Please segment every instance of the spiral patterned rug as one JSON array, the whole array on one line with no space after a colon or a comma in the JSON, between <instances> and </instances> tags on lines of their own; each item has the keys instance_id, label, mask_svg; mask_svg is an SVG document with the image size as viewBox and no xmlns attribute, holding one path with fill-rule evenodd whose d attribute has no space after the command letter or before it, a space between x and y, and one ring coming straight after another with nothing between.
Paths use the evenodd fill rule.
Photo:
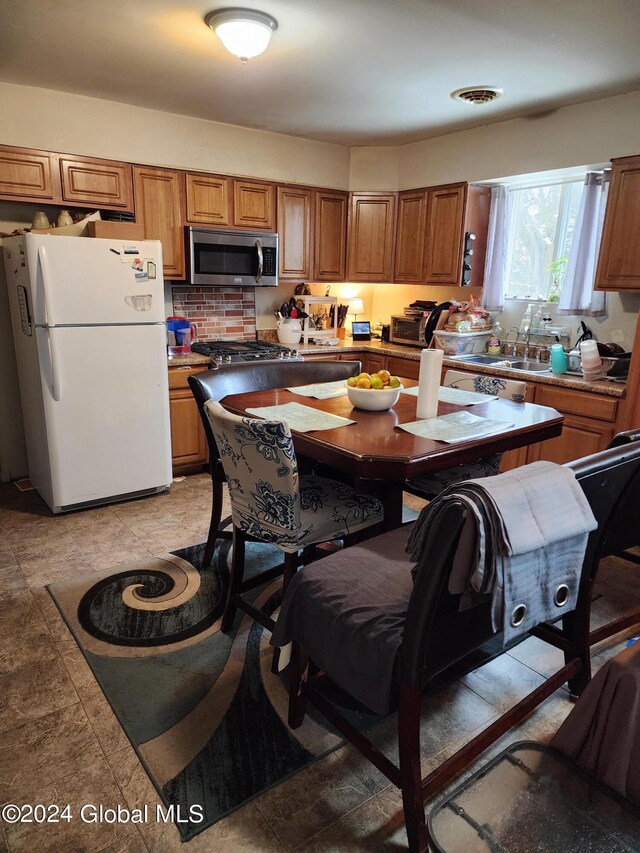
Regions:
<instances>
[{"instance_id":1,"label":"spiral patterned rug","mask_svg":"<svg viewBox=\"0 0 640 853\"><path fill-rule=\"evenodd\" d=\"M217 549L211 569L201 570L204 545L134 562L106 572L48 586L50 592L120 722L165 804L178 806L181 820L190 815L190 805L201 805L205 820L175 824L186 841L241 805L341 745L342 740L312 708L303 725L294 732L287 727L287 687L284 679L271 673L272 650L268 632L248 617L238 618L233 635L219 632L222 599L230 565L230 543L224 541ZM281 553L273 546L250 542L246 552L246 577L282 562ZM333 696L357 725L365 727L380 719L337 695ZM253 591L256 603L271 612L277 606L279 581Z\"/></svg>"}]
</instances>

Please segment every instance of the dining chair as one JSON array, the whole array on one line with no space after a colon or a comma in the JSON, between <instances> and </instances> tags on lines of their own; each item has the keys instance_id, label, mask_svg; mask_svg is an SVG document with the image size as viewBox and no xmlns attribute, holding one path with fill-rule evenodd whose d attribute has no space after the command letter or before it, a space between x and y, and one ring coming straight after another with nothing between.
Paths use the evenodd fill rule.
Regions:
<instances>
[{"instance_id":1,"label":"dining chair","mask_svg":"<svg viewBox=\"0 0 640 853\"><path fill-rule=\"evenodd\" d=\"M286 422L244 417L226 411L220 403L210 400L204 406L226 475L232 511L233 531L233 550L231 576L220 630L227 631L232 627L238 607L269 629L276 625L272 618L256 608L241 595L273 577L283 573L283 594L300 564L311 557L315 545L342 538L345 547L360 541L384 520L382 503L374 496L361 494L342 482L312 475L300 475L291 432ZM244 581L244 549L247 539L275 544L284 554L284 564Z\"/></svg>"},{"instance_id":2,"label":"dining chair","mask_svg":"<svg viewBox=\"0 0 640 853\"><path fill-rule=\"evenodd\" d=\"M188 381L195 399L208 443L209 463L212 485L212 505L211 518L202 565L207 568L211 563L218 539L231 539L232 533L227 528L231 522L231 516L222 519L223 499L223 487L226 480L217 447L204 406L208 400L219 401L231 394L323 382L336 381L356 375L361 371L361 361L299 361L263 360L265 361L226 365L189 376Z\"/></svg>"},{"instance_id":3,"label":"dining chair","mask_svg":"<svg viewBox=\"0 0 640 853\"><path fill-rule=\"evenodd\" d=\"M289 678L289 725L297 729L304 719L307 699L401 791L410 852L422 853L428 849L423 801L435 794L491 744L528 715L539 704L567 681L574 692L581 693L590 677L588 620L591 592L590 579L603 542L630 488L640 487L640 444L609 449L567 465L574 471L599 525L589 536L575 609L562 617L561 625L539 624L528 633L564 651L565 663L562 667L422 779L420 767L420 731L422 694L442 681L444 673L453 666L467 672L478 666L478 649L497 634L492 626L490 599L475 606L460 611L460 595L448 591L455 560L456 577L464 567L459 560L472 560L457 553L468 509L453 495L428 529L426 541L413 580L409 559L404 550L408 534L407 527L390 531L308 567L290 581L281 612L292 608L291 637L293 644ZM393 764L367 737L342 715L320 688L326 676L348 694L366 704L376 713L397 709L398 765ZM308 675L308 661L313 662L315 675ZM271 643L278 645L277 629ZM381 663L371 667L372 656ZM554 494L547 497L553 507Z\"/></svg>"},{"instance_id":4,"label":"dining chair","mask_svg":"<svg viewBox=\"0 0 640 853\"><path fill-rule=\"evenodd\" d=\"M404 488L408 492L422 498L432 499L449 486L456 482L495 475L499 473L502 457L500 452L472 462L464 463L436 472L424 474L407 481ZM449 370L444 375L443 386L490 395L512 400L519 403L524 402L526 391L526 383L495 376L472 374L461 371Z\"/></svg>"},{"instance_id":5,"label":"dining chair","mask_svg":"<svg viewBox=\"0 0 640 853\"><path fill-rule=\"evenodd\" d=\"M595 583L599 560L611 556L639 565L640 555L630 549L640 547L640 483L631 481L623 499L619 501L616 512L603 536L597 562L595 562L591 586ZM590 644L593 645L630 627L640 623L640 609L629 614L611 621L590 632ZM640 429L617 433L610 443L609 448L640 446Z\"/></svg>"}]
</instances>

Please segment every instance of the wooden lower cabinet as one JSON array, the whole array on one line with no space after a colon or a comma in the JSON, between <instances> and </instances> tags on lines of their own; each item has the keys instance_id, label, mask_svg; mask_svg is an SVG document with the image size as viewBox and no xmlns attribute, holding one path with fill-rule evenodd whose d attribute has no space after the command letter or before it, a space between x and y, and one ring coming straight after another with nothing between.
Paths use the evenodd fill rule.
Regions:
<instances>
[{"instance_id":1,"label":"wooden lower cabinet","mask_svg":"<svg viewBox=\"0 0 640 853\"><path fill-rule=\"evenodd\" d=\"M386 367L386 357L383 355L364 353L353 353L353 360L360 360L362 364L362 370L370 374L378 372Z\"/></svg>"},{"instance_id":2,"label":"wooden lower cabinet","mask_svg":"<svg viewBox=\"0 0 640 853\"><path fill-rule=\"evenodd\" d=\"M556 438L532 445L528 448L527 459L528 463L540 460L546 460L562 464L597 452L606 448L615 432L614 426L598 423L586 418L577 418L570 416L565 416L562 434Z\"/></svg>"},{"instance_id":3,"label":"wooden lower cabinet","mask_svg":"<svg viewBox=\"0 0 640 853\"><path fill-rule=\"evenodd\" d=\"M420 363L419 360L407 359L401 357L391 356L387 356L385 367L391 374L400 377L405 377L411 379L418 380L419 376Z\"/></svg>"},{"instance_id":4,"label":"wooden lower cabinet","mask_svg":"<svg viewBox=\"0 0 640 853\"><path fill-rule=\"evenodd\" d=\"M603 450L607 447L615 432L615 423L619 399L595 393L540 385L536 387L535 402L541 405L551 406L561 412L565 417L561 436L533 445L528 449L527 462L546 460L562 464Z\"/></svg>"},{"instance_id":5,"label":"wooden lower cabinet","mask_svg":"<svg viewBox=\"0 0 640 853\"><path fill-rule=\"evenodd\" d=\"M188 383L188 376L208 369L208 366L182 367L169 368L169 392L172 458L174 476L202 470L208 460L208 450L206 438L196 403Z\"/></svg>"}]
</instances>

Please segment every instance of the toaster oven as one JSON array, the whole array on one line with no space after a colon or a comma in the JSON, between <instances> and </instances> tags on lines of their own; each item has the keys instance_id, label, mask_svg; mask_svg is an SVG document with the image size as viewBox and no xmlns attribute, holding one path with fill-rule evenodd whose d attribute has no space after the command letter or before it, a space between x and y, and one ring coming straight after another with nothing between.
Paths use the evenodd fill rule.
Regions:
<instances>
[{"instance_id":1,"label":"toaster oven","mask_svg":"<svg viewBox=\"0 0 640 853\"><path fill-rule=\"evenodd\" d=\"M389 338L390 342L395 343L416 346L423 348L427 345L425 339L425 328L429 317L429 313L420 314L413 315L392 315L391 320Z\"/></svg>"}]
</instances>

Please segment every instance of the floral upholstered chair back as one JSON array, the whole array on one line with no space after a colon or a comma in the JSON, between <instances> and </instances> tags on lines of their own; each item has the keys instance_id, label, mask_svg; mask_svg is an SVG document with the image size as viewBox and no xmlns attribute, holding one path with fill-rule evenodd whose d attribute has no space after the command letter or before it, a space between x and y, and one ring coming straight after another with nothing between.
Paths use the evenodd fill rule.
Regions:
<instances>
[{"instance_id":1,"label":"floral upholstered chair back","mask_svg":"<svg viewBox=\"0 0 640 853\"><path fill-rule=\"evenodd\" d=\"M443 383L444 386L496 396L518 402L524 402L526 393L526 383L520 381L507 379L496 376L470 374L462 371L448 370L445 375Z\"/></svg>"},{"instance_id":2,"label":"floral upholstered chair back","mask_svg":"<svg viewBox=\"0 0 640 853\"><path fill-rule=\"evenodd\" d=\"M230 413L215 401L207 401L205 407L217 445L228 483L234 525L248 534L263 541L285 544L297 539L301 532L298 467L291 434L287 425L279 422L243 417Z\"/></svg>"}]
</instances>

